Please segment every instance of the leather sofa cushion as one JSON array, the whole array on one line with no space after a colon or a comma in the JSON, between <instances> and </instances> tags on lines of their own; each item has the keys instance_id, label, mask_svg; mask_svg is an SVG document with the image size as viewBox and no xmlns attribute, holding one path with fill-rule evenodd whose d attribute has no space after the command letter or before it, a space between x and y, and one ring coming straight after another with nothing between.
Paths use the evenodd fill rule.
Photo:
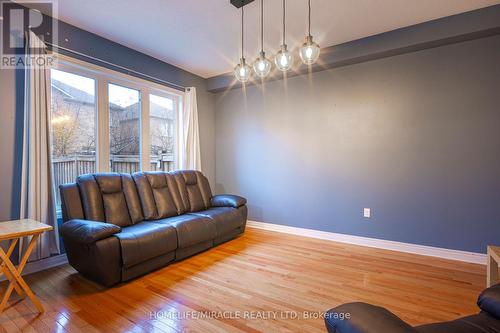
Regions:
<instances>
[{"instance_id":1,"label":"leather sofa cushion","mask_svg":"<svg viewBox=\"0 0 500 333\"><path fill-rule=\"evenodd\" d=\"M114 173L103 173L99 174L95 174L94 176L99 186L99 188L102 194L111 194L123 191L122 190L121 178L120 174Z\"/></svg>"},{"instance_id":2,"label":"leather sofa cushion","mask_svg":"<svg viewBox=\"0 0 500 333\"><path fill-rule=\"evenodd\" d=\"M419 333L491 333L495 333L500 332L500 321L486 313L479 313L479 314L461 318L453 321L422 325L414 328Z\"/></svg>"},{"instance_id":3,"label":"leather sofa cushion","mask_svg":"<svg viewBox=\"0 0 500 333\"><path fill-rule=\"evenodd\" d=\"M128 268L145 261L164 254L174 251L177 247L177 242L176 231L173 227L169 225L147 222L142 222L137 224L122 228L122 232L113 235L119 239L121 248L123 266Z\"/></svg>"},{"instance_id":4,"label":"leather sofa cushion","mask_svg":"<svg viewBox=\"0 0 500 333\"><path fill-rule=\"evenodd\" d=\"M132 223L136 223L140 222L144 220L144 215L143 215L141 203L137 192L137 188L133 179L130 174L121 174L122 184L122 189L125 196L126 201L128 209Z\"/></svg>"},{"instance_id":5,"label":"leather sofa cushion","mask_svg":"<svg viewBox=\"0 0 500 333\"><path fill-rule=\"evenodd\" d=\"M247 202L245 198L236 195L232 195L224 194L222 195L216 195L211 198L211 205L215 207L230 207L237 208L242 206L246 204Z\"/></svg>"},{"instance_id":6,"label":"leather sofa cushion","mask_svg":"<svg viewBox=\"0 0 500 333\"><path fill-rule=\"evenodd\" d=\"M68 184L64 184L59 186L61 200L62 216L64 222L74 219L84 219L85 217L81 201L81 198L78 186L76 183L70 183Z\"/></svg>"},{"instance_id":7,"label":"leather sofa cushion","mask_svg":"<svg viewBox=\"0 0 500 333\"><path fill-rule=\"evenodd\" d=\"M212 196L209 184L207 179L201 172L192 170L186 171L178 171L171 173L176 181L184 208L180 213L189 212L195 212L207 209L211 206L210 200Z\"/></svg>"},{"instance_id":8,"label":"leather sofa cushion","mask_svg":"<svg viewBox=\"0 0 500 333\"><path fill-rule=\"evenodd\" d=\"M85 174L77 177L77 183L79 187L85 216L85 219L89 220L105 222L104 208L101 193L99 187L93 175L91 174Z\"/></svg>"},{"instance_id":9,"label":"leather sofa cushion","mask_svg":"<svg viewBox=\"0 0 500 333\"><path fill-rule=\"evenodd\" d=\"M495 318L500 319L500 284L498 284L486 289L479 295L477 303L481 310L488 313Z\"/></svg>"},{"instance_id":10,"label":"leather sofa cushion","mask_svg":"<svg viewBox=\"0 0 500 333\"><path fill-rule=\"evenodd\" d=\"M85 219L110 223L121 227L128 226L143 220L142 210L135 185L130 175L126 174L110 173L101 173L97 174L88 174L77 177L77 183L80 190Z\"/></svg>"},{"instance_id":11,"label":"leather sofa cushion","mask_svg":"<svg viewBox=\"0 0 500 333\"><path fill-rule=\"evenodd\" d=\"M111 236L121 231L120 227L112 224L85 220L74 219L62 224L60 228L61 235L62 235L64 240L68 242L74 242L80 244L89 244Z\"/></svg>"},{"instance_id":12,"label":"leather sofa cushion","mask_svg":"<svg viewBox=\"0 0 500 333\"><path fill-rule=\"evenodd\" d=\"M174 217L152 221L150 222L171 226L175 228L177 233L178 247L183 248L198 244L199 243L212 240L216 237L216 228L214 224L210 219L205 217L186 214Z\"/></svg>"},{"instance_id":13,"label":"leather sofa cushion","mask_svg":"<svg viewBox=\"0 0 500 333\"><path fill-rule=\"evenodd\" d=\"M178 212L177 207L174 202L171 192L171 188L173 187L177 190L175 182L169 181L170 175L162 172L163 173L145 173L148 180L151 186L152 190L153 197L156 204L157 214L157 218L164 218L174 216L176 216Z\"/></svg>"},{"instance_id":14,"label":"leather sofa cushion","mask_svg":"<svg viewBox=\"0 0 500 333\"><path fill-rule=\"evenodd\" d=\"M135 181L144 213L145 219L150 220L159 219L178 215L183 212L183 207L176 182L171 174L164 172L140 172L132 174Z\"/></svg>"},{"instance_id":15,"label":"leather sofa cushion","mask_svg":"<svg viewBox=\"0 0 500 333\"><path fill-rule=\"evenodd\" d=\"M365 303L357 302L343 304L335 308L329 310L325 315L325 324L328 332L333 333L410 333L416 333L414 328L386 309L381 307Z\"/></svg>"},{"instance_id":16,"label":"leather sofa cushion","mask_svg":"<svg viewBox=\"0 0 500 333\"><path fill-rule=\"evenodd\" d=\"M157 213L156 206L153 195L151 186L146 176L142 171L138 173L134 173L132 176L136 185L142 208L145 220L151 220L157 218Z\"/></svg>"},{"instance_id":17,"label":"leather sofa cushion","mask_svg":"<svg viewBox=\"0 0 500 333\"><path fill-rule=\"evenodd\" d=\"M217 232L217 237L221 236L231 231L240 227L245 223L244 218L236 208L226 207L213 207L203 211L192 213L188 213L191 215L207 217L215 224Z\"/></svg>"},{"instance_id":18,"label":"leather sofa cushion","mask_svg":"<svg viewBox=\"0 0 500 333\"><path fill-rule=\"evenodd\" d=\"M122 178L120 174L114 173L106 173L104 174L97 174L94 176L99 186L101 192L104 209L104 213L106 222L120 226L128 226L132 224L127 205L125 195L122 189Z\"/></svg>"},{"instance_id":19,"label":"leather sofa cushion","mask_svg":"<svg viewBox=\"0 0 500 333\"><path fill-rule=\"evenodd\" d=\"M115 192L117 193L103 194L103 202L105 214L106 222L117 225L122 227L132 225L132 223L129 215L125 198L124 194L121 192Z\"/></svg>"}]
</instances>

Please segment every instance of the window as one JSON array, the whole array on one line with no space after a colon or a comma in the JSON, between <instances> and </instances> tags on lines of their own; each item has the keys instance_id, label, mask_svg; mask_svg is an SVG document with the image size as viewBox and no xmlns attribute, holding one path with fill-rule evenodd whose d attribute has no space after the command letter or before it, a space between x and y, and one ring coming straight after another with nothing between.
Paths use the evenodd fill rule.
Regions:
<instances>
[{"instance_id":1,"label":"window","mask_svg":"<svg viewBox=\"0 0 500 333\"><path fill-rule=\"evenodd\" d=\"M177 128L177 116L181 109L183 93L155 83L133 77L60 55L57 68L50 71L51 79L51 145L54 186L57 208L60 213L60 198L58 188L61 184L72 182L81 174L97 172L119 172L130 173L138 171L159 170L170 171L176 168L176 153L175 144Z\"/></svg>"},{"instance_id":2,"label":"window","mask_svg":"<svg viewBox=\"0 0 500 333\"><path fill-rule=\"evenodd\" d=\"M113 84L108 84L109 108L109 121L110 161L110 169L114 172L125 172L132 173L140 170L140 141L141 109L140 92L136 90Z\"/></svg>"},{"instance_id":3,"label":"window","mask_svg":"<svg viewBox=\"0 0 500 333\"><path fill-rule=\"evenodd\" d=\"M177 109L175 96L160 96L151 94L149 99L150 101L150 133L151 161L151 169L153 170L170 171L174 169L175 133L176 115L175 109Z\"/></svg>"},{"instance_id":4,"label":"window","mask_svg":"<svg viewBox=\"0 0 500 333\"><path fill-rule=\"evenodd\" d=\"M79 174L96 172L96 126L95 122L96 108L96 83L94 79L58 70L51 69L51 146L54 180L54 185L56 189L62 184L74 181ZM60 198L59 191L57 191L56 200L57 206L60 206Z\"/></svg>"}]
</instances>

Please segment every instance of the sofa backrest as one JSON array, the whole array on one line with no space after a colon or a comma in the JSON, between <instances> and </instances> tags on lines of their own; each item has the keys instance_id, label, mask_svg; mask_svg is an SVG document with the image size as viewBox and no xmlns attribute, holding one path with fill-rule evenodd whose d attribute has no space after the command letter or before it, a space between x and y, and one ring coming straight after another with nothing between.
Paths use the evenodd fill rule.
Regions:
<instances>
[{"instance_id":1,"label":"sofa backrest","mask_svg":"<svg viewBox=\"0 0 500 333\"><path fill-rule=\"evenodd\" d=\"M127 226L144 220L142 209L136 187L131 175L127 174L111 173L96 173L83 175L78 177L76 182L79 188L84 215L87 220L101 221L121 226Z\"/></svg>"},{"instance_id":2,"label":"sofa backrest","mask_svg":"<svg viewBox=\"0 0 500 333\"><path fill-rule=\"evenodd\" d=\"M180 194L179 193L176 182L171 174L164 172L139 172L132 175L135 182L142 206L145 219L149 220L165 218L178 215L182 213L179 207Z\"/></svg>"},{"instance_id":3,"label":"sofa backrest","mask_svg":"<svg viewBox=\"0 0 500 333\"><path fill-rule=\"evenodd\" d=\"M174 177L178 186L182 204L181 209L182 213L189 212L195 212L207 209L209 208L212 194L208 180L201 172L190 170L183 170L177 171L171 173Z\"/></svg>"},{"instance_id":4,"label":"sofa backrest","mask_svg":"<svg viewBox=\"0 0 500 333\"><path fill-rule=\"evenodd\" d=\"M78 185L75 183L67 183L59 186L61 202L62 217L64 222L74 219L85 219L85 216L83 210L81 198Z\"/></svg>"},{"instance_id":5,"label":"sofa backrest","mask_svg":"<svg viewBox=\"0 0 500 333\"><path fill-rule=\"evenodd\" d=\"M204 210L209 208L212 195L210 187L207 179L200 171L184 170L171 172L139 172L132 175L137 187L143 210L145 219L157 219L169 217L186 213Z\"/></svg>"},{"instance_id":6,"label":"sofa backrest","mask_svg":"<svg viewBox=\"0 0 500 333\"><path fill-rule=\"evenodd\" d=\"M212 194L208 180L200 171L183 170L172 172L138 172L133 174L105 173L86 174L79 176L74 184L61 185L60 189L63 215L63 221L74 219L85 219L110 223L121 226L127 226L145 220L154 220L207 209L211 206Z\"/></svg>"}]
</instances>

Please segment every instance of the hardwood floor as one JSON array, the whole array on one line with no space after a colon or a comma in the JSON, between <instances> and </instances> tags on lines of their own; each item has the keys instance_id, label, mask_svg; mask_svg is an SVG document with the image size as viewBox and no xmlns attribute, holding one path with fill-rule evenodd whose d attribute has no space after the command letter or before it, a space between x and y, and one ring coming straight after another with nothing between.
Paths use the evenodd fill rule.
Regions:
<instances>
[{"instance_id":1,"label":"hardwood floor","mask_svg":"<svg viewBox=\"0 0 500 333\"><path fill-rule=\"evenodd\" d=\"M484 266L300 237L248 228L244 236L188 259L113 288L105 289L83 278L67 265L26 276L30 285L40 298L47 312L39 316L30 301L14 302L0 317L0 332L36 332L118 332L122 331L137 332L149 331L168 332L326 332L322 318L305 319L304 314L313 316L341 303L353 301L365 301L386 307L412 324L453 319L460 316L478 312L475 302L478 294L485 286L486 270ZM194 319L185 317L206 314L214 310L212 318ZM7 286L4 281L0 286L3 292Z\"/></svg>"}]
</instances>

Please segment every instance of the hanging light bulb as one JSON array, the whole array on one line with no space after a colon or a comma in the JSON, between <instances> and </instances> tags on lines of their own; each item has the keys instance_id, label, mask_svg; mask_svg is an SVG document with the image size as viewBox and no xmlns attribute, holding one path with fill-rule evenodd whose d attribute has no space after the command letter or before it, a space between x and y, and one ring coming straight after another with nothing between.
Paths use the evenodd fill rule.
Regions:
<instances>
[{"instance_id":1,"label":"hanging light bulb","mask_svg":"<svg viewBox=\"0 0 500 333\"><path fill-rule=\"evenodd\" d=\"M287 45L283 44L277 54L275 58L275 63L278 69L285 72L287 71L291 68L293 61L293 56L291 52L287 50Z\"/></svg>"},{"instance_id":2,"label":"hanging light bulb","mask_svg":"<svg viewBox=\"0 0 500 333\"><path fill-rule=\"evenodd\" d=\"M276 55L274 60L276 65L279 70L285 72L289 70L292 66L293 62L293 57L292 52L288 51L287 46L285 41L286 33L285 10L286 12L285 1L287 0L283 0L283 43L281 46L280 50Z\"/></svg>"},{"instance_id":3,"label":"hanging light bulb","mask_svg":"<svg viewBox=\"0 0 500 333\"><path fill-rule=\"evenodd\" d=\"M264 20L263 13L264 15L263 6L263 0L261 0L261 51L259 56L255 61L253 65L253 68L257 76L261 78L265 78L270 72L271 71L272 63L266 58L265 53L263 49L264 48L263 41L264 32L263 21Z\"/></svg>"},{"instance_id":4,"label":"hanging light bulb","mask_svg":"<svg viewBox=\"0 0 500 333\"><path fill-rule=\"evenodd\" d=\"M234 70L234 74L237 80L243 83L248 82L250 78L251 74L251 70L250 66L247 65L244 56L244 6L242 6L241 9L241 44L242 54L240 59L240 63L236 66Z\"/></svg>"},{"instance_id":5,"label":"hanging light bulb","mask_svg":"<svg viewBox=\"0 0 500 333\"><path fill-rule=\"evenodd\" d=\"M319 57L320 53L320 48L318 44L314 42L312 36L307 36L306 39L305 43L303 45L300 50L300 56L303 63L307 65L311 65L315 63Z\"/></svg>"},{"instance_id":6,"label":"hanging light bulb","mask_svg":"<svg viewBox=\"0 0 500 333\"><path fill-rule=\"evenodd\" d=\"M245 58L240 58L240 63L236 66L234 70L234 74L237 80L243 83L248 82L250 78L251 74L251 71L250 66L246 65Z\"/></svg>"},{"instance_id":7,"label":"hanging light bulb","mask_svg":"<svg viewBox=\"0 0 500 333\"><path fill-rule=\"evenodd\" d=\"M253 67L253 68L255 72L259 77L264 78L269 74L271 70L272 64L265 56L265 54L262 50L258 59L254 62Z\"/></svg>"},{"instance_id":8,"label":"hanging light bulb","mask_svg":"<svg viewBox=\"0 0 500 333\"><path fill-rule=\"evenodd\" d=\"M300 57L303 63L307 65L311 65L315 63L319 57L320 51L320 46L314 42L311 33L311 0L308 0L308 7L309 11L308 22L308 35L305 40L305 41L300 50Z\"/></svg>"}]
</instances>

